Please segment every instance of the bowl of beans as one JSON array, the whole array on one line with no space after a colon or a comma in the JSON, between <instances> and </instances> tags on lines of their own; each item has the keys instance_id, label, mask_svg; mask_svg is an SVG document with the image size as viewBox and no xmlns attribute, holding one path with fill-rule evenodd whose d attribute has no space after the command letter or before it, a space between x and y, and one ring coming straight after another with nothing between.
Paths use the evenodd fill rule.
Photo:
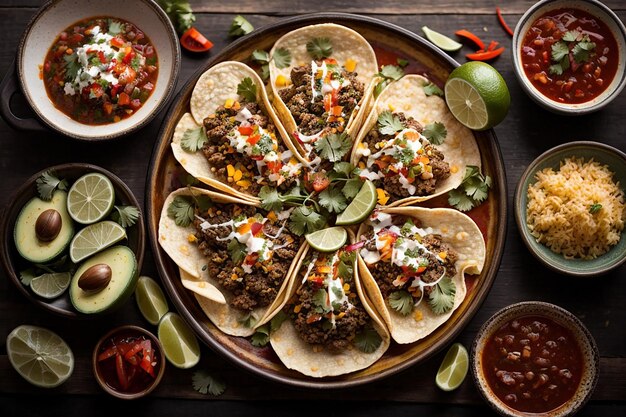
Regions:
<instances>
[{"instance_id":1,"label":"bowl of beans","mask_svg":"<svg viewBox=\"0 0 626 417\"><path fill-rule=\"evenodd\" d=\"M569 416L581 409L591 396L598 380L599 370L599 353L593 337L577 317L563 308L545 302L529 301L511 305L497 312L481 327L472 346L470 364L474 381L482 396L496 412L504 416L514 417L533 414L555 417Z\"/></svg>"},{"instance_id":2,"label":"bowl of beans","mask_svg":"<svg viewBox=\"0 0 626 417\"><path fill-rule=\"evenodd\" d=\"M590 113L599 110L619 95L626 84L626 28L613 11L597 0L542 0L533 5L521 18L516 27L513 39L513 61L515 73L522 87L529 96L542 107L559 114L574 115Z\"/></svg>"}]
</instances>

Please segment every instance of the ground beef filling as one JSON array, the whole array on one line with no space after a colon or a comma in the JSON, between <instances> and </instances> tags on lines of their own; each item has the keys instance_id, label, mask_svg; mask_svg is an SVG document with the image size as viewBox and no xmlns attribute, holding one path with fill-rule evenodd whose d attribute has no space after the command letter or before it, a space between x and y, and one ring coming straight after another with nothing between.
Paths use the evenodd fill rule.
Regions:
<instances>
[{"instance_id":1,"label":"ground beef filling","mask_svg":"<svg viewBox=\"0 0 626 417\"><path fill-rule=\"evenodd\" d=\"M450 167L448 162L444 161L445 157L438 149L427 141L423 144L425 152L429 159L432 170L433 177L429 179L423 179L418 174L412 184L417 188L413 195L400 183L400 175L390 172L383 178L374 181L375 187L383 189L390 195L389 204L400 199L415 196L424 196L434 194L437 183L449 177L450 175ZM372 129L368 134L365 140L371 153L374 154L380 151L376 146L377 143L393 139L395 135L383 135L376 129ZM393 113L406 128L412 128L421 133L424 130L420 123L411 117L407 119L403 112ZM372 168L376 168L375 164Z\"/></svg>"},{"instance_id":2,"label":"ground beef filling","mask_svg":"<svg viewBox=\"0 0 626 417\"><path fill-rule=\"evenodd\" d=\"M318 132L327 125L328 113L324 110L323 95L319 95L312 101L313 94L311 90L311 64L293 68L290 75L292 84L288 87L279 91L279 95L293 116L298 127L298 131L304 135L309 136ZM350 82L348 86L342 87L338 94L338 105L343 107L343 112L346 116L344 123L332 122L327 127L331 129L331 133L342 132L351 114L364 95L364 83L357 81L357 72L348 72L342 68L342 76ZM317 65L322 65L321 60Z\"/></svg>"},{"instance_id":3,"label":"ground beef filling","mask_svg":"<svg viewBox=\"0 0 626 417\"><path fill-rule=\"evenodd\" d=\"M259 307L269 306L275 299L293 259L295 258L299 245L299 238L290 234L287 230L283 230L280 237L273 242L275 246L286 244L286 246L274 251L272 258L263 262L258 262L253 265L251 273L244 273L241 262L234 263L228 250L229 240L223 241L217 240L226 238L231 232L231 227L210 228L204 231L199 225L203 222L196 218L194 222L199 249L206 258L208 274L218 281L223 288L232 293L233 297L229 302L230 306L238 310L249 311ZM249 217L254 215L256 211L255 207L231 205L221 205L218 210L212 209L205 213L195 212L211 224L222 224L242 214ZM271 235L278 233L279 227L266 222L263 228L264 232Z\"/></svg>"},{"instance_id":4,"label":"ground beef filling","mask_svg":"<svg viewBox=\"0 0 626 417\"><path fill-rule=\"evenodd\" d=\"M227 169L228 165L236 166L241 165L253 176L260 176L256 162L246 154L238 152L230 146L230 141L227 135L240 125L234 118L245 106L253 116L247 120L252 124L257 125L279 137L274 125L262 111L257 103L242 101L238 110L221 106L216 110L215 114L205 118L203 122L206 133L207 139L202 151L210 165L212 171L220 181L225 183L234 188L247 194L257 195L262 185L277 186L276 182L272 182L264 175L260 182L250 177L251 183L247 188L240 187L233 179L228 177ZM297 179L293 176L288 178L277 187L282 191L286 191L294 186ZM284 152L287 150L279 138L278 143L278 152Z\"/></svg>"}]
</instances>

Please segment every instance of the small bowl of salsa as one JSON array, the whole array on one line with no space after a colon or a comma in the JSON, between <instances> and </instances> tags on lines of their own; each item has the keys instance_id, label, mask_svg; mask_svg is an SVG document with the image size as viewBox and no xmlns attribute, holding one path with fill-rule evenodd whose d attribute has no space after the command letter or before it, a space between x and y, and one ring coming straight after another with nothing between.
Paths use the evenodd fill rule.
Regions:
<instances>
[{"instance_id":1,"label":"small bowl of salsa","mask_svg":"<svg viewBox=\"0 0 626 417\"><path fill-rule=\"evenodd\" d=\"M598 110L615 98L626 85L626 29L620 19L608 7L596 0L542 0L531 7L522 17L516 27L513 39L513 57L515 73L522 87L531 98L543 107L556 113L571 115L584 114Z\"/></svg>"},{"instance_id":2,"label":"small bowl of salsa","mask_svg":"<svg viewBox=\"0 0 626 417\"><path fill-rule=\"evenodd\" d=\"M474 381L480 393L493 409L503 416L514 417L534 414L555 417L569 416L580 410L591 396L597 382L599 373L599 353L593 337L576 316L561 307L543 302L530 301L511 305L497 312L480 328L472 347L470 364Z\"/></svg>"},{"instance_id":3,"label":"small bowl of salsa","mask_svg":"<svg viewBox=\"0 0 626 417\"><path fill-rule=\"evenodd\" d=\"M140 327L131 325L126 325L113 329L99 340L94 349L92 358L94 374L99 385L108 393L115 397L123 399L135 399L147 395L157 387L163 376L165 369L165 355L157 338L150 332Z\"/></svg>"}]
</instances>

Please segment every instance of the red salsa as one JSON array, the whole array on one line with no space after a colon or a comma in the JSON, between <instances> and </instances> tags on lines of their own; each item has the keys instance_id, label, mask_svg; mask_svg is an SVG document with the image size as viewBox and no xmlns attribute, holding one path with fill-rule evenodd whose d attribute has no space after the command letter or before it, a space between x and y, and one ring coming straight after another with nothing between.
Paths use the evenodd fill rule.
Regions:
<instances>
[{"instance_id":1,"label":"red salsa","mask_svg":"<svg viewBox=\"0 0 626 417\"><path fill-rule=\"evenodd\" d=\"M60 34L53 43L47 54L40 74L44 82L47 93L51 100L58 109L78 122L91 125L97 125L117 122L132 115L143 105L153 92L158 74L158 63L157 52L147 36L133 24L118 18L96 17L75 23Z\"/></svg>"},{"instance_id":2,"label":"red salsa","mask_svg":"<svg viewBox=\"0 0 626 417\"><path fill-rule=\"evenodd\" d=\"M541 316L524 316L507 322L488 338L482 353L482 361L483 373L490 388L497 397L510 407L519 411L534 413L542 413L555 409L572 398L580 383L583 370L582 353L571 331L548 318Z\"/></svg>"},{"instance_id":3,"label":"red salsa","mask_svg":"<svg viewBox=\"0 0 626 417\"><path fill-rule=\"evenodd\" d=\"M536 89L548 98L558 102L569 104L583 103L592 100L603 92L611 83L616 74L619 59L617 42L605 23L588 13L578 9L567 8L550 11L537 19L526 34L523 41L521 54L523 67L526 75Z\"/></svg>"},{"instance_id":4,"label":"red salsa","mask_svg":"<svg viewBox=\"0 0 626 417\"><path fill-rule=\"evenodd\" d=\"M99 350L97 361L97 370L108 386L116 391L124 393L135 393L140 392L152 385L162 365L159 361L159 353L150 339L142 335L137 336L130 333L116 334L102 344Z\"/></svg>"}]
</instances>

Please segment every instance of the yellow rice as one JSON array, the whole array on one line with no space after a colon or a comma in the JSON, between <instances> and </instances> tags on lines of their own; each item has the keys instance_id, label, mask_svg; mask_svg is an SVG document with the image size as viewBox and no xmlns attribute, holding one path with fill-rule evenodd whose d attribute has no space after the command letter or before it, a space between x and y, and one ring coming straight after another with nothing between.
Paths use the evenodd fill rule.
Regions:
<instances>
[{"instance_id":1,"label":"yellow rice","mask_svg":"<svg viewBox=\"0 0 626 417\"><path fill-rule=\"evenodd\" d=\"M567 258L575 258L592 259L604 254L613 246L619 242L626 218L626 209L624 197L624 191L620 189L620 184L613 181L613 174L608 168L592 160L586 162L582 159L566 158L560 165L559 170L555 172L551 167L537 172L535 176L536 182L528 187L527 224L533 236L541 243ZM601 208L594 213L589 212L593 204L601 204Z\"/></svg>"}]
</instances>

